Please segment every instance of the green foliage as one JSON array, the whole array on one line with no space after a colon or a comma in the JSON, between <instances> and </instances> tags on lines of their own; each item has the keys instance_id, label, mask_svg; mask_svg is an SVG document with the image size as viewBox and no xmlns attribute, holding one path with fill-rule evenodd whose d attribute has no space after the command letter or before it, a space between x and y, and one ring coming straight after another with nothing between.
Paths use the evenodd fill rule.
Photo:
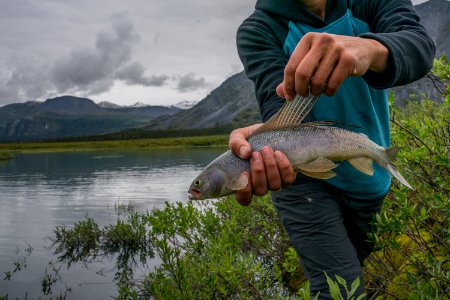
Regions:
<instances>
[{"instance_id":1,"label":"green foliage","mask_svg":"<svg viewBox=\"0 0 450 300\"><path fill-rule=\"evenodd\" d=\"M394 297L402 299L445 299L450 297L450 158L450 116L449 83L450 65L446 63L445 57L435 61L433 72L442 78L441 86L445 87L445 102L440 104L428 100L420 103L412 102L403 109L392 107L392 144L402 147L397 164L398 169L407 174L408 180L416 190L410 191L395 184L388 196L381 214L377 215L377 230L373 236L379 250L370 257L366 265L367 289L370 294Z\"/></svg>"},{"instance_id":2,"label":"green foliage","mask_svg":"<svg viewBox=\"0 0 450 300\"><path fill-rule=\"evenodd\" d=\"M148 220L152 225L152 232L154 247L162 262L156 270L148 275L143 285L148 294L160 299L174 299L249 298L260 299L275 298L287 292L273 275L274 262L280 259L286 246L284 232L277 224L275 215L268 199L260 199L248 208L241 208L234 200L228 199L197 209L190 203L185 206L178 204L167 205L163 211L153 211Z\"/></svg>"},{"instance_id":3,"label":"green foliage","mask_svg":"<svg viewBox=\"0 0 450 300\"><path fill-rule=\"evenodd\" d=\"M231 197L219 201L166 204L164 208L142 213L131 212L124 220L119 219L115 224L101 228L90 217L71 228L59 227L55 230L53 249L61 261L70 264L79 262L86 263L105 256L116 258L116 278L119 299L254 299L312 299L307 282L301 270L297 256L282 227L268 197L256 198L249 207L242 207ZM367 299L450 299L450 103L448 91L450 65L442 58L435 62L434 73L441 77L445 100L442 104L429 101L413 102L403 108L392 107L392 145L402 147L396 165L415 189L410 191L394 182L381 213L376 216L377 229L372 237L376 242L377 249L367 260L364 267ZM362 299L354 293L360 284L359 279L349 284L339 277L327 279L333 299ZM153 266L148 273L138 278L133 272L136 266ZM48 277L47 286L52 285L52 277Z\"/></svg>"},{"instance_id":4,"label":"green foliage","mask_svg":"<svg viewBox=\"0 0 450 300\"><path fill-rule=\"evenodd\" d=\"M100 228L90 217L75 224L73 228L62 226L56 228L52 247L60 260L70 265L76 262L88 263L104 256L116 256L116 279L120 299L146 299L152 296L158 299L252 298L260 299L277 298L290 294L282 283L284 275L287 279L297 268L299 262L290 249L287 239L268 198L259 198L248 209L240 206L232 199L226 199L208 204L189 203L184 205L180 203L168 204L162 209L155 209L146 213L132 213L124 221L118 220L116 224ZM139 279L134 278L133 269L137 264L144 265L155 255L160 261L154 271ZM283 264L283 259L294 255L293 268L291 264Z\"/></svg>"},{"instance_id":5,"label":"green foliage","mask_svg":"<svg viewBox=\"0 0 450 300\"><path fill-rule=\"evenodd\" d=\"M144 264L150 259L154 257L154 254L149 237L145 220L143 215L133 213L127 216L126 222L119 219L115 224L100 228L98 224L92 219L88 217L83 221L76 223L72 229L65 226L59 226L55 229L52 243L52 248L54 252L58 257L59 261L65 263L69 268L71 264L81 262L85 264L92 262L105 257L115 257L116 265L115 279L120 290L129 291L133 285L130 281L133 277L133 269L139 263Z\"/></svg>"},{"instance_id":6,"label":"green foliage","mask_svg":"<svg viewBox=\"0 0 450 300\"><path fill-rule=\"evenodd\" d=\"M63 141L104 141L119 140L142 139L149 139L183 137L189 137L208 136L228 134L237 126L233 124L231 125L224 125L211 128L189 129L167 129L157 130L144 127L131 129L114 133L90 136L78 137L71 138L60 140Z\"/></svg>"},{"instance_id":7,"label":"green foliage","mask_svg":"<svg viewBox=\"0 0 450 300\"><path fill-rule=\"evenodd\" d=\"M65 151L90 150L97 149L139 149L158 148L181 147L196 147L219 146L224 146L228 144L229 135L215 135L211 136L172 137L148 139L126 140L92 141L68 142L50 142L28 143L14 143L8 144L4 143L0 143L0 155L11 156L16 153L29 153L42 152Z\"/></svg>"},{"instance_id":8,"label":"green foliage","mask_svg":"<svg viewBox=\"0 0 450 300\"><path fill-rule=\"evenodd\" d=\"M355 298L357 290L360 286L360 278L358 277L352 282L351 287L348 287L347 283L345 279L335 274L336 281L335 281L325 273L327 281L330 290L330 294L333 300L342 300L346 299L351 300L358 300L366 298L366 294L362 294ZM342 288L344 291L344 295L342 295Z\"/></svg>"},{"instance_id":9,"label":"green foliage","mask_svg":"<svg viewBox=\"0 0 450 300\"><path fill-rule=\"evenodd\" d=\"M13 158L13 154L11 152L3 150L0 150L0 161L5 160L9 160Z\"/></svg>"}]
</instances>

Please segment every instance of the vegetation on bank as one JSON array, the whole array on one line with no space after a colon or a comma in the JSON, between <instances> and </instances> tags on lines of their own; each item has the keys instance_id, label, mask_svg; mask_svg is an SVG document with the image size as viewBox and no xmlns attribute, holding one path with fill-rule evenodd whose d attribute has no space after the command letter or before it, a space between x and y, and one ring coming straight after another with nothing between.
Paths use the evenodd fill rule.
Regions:
<instances>
[{"instance_id":1,"label":"vegetation on bank","mask_svg":"<svg viewBox=\"0 0 450 300\"><path fill-rule=\"evenodd\" d=\"M298 259L280 223L268 197L256 198L249 207L240 207L233 198L233 197L211 202L169 203L163 208L144 212L133 212L110 226L100 227L93 219L87 218L71 227L63 226L57 227L54 232L52 250L59 258L59 264L69 265L114 258L116 263L115 276L119 299L239 299L311 299L307 282L299 264ZM445 83L443 104L427 101L411 103L404 108L392 107L392 144L402 147L396 165L415 189L409 190L394 181L381 213L376 216L377 230L372 237L376 242L376 250L367 260L364 266L367 299L450 299L450 85L450 64L443 58L436 61L433 72ZM339 278L329 278L330 291L334 299L355 299L352 294L359 282L347 283ZM43 281L43 295L52 295L53 284L59 280L57 274L46 274ZM151 265L153 257L158 257L159 264L141 277L134 273L136 265L142 266ZM10 272L9 279L15 272Z\"/></svg>"},{"instance_id":2,"label":"vegetation on bank","mask_svg":"<svg viewBox=\"0 0 450 300\"><path fill-rule=\"evenodd\" d=\"M13 154L10 151L0 150L0 161L4 160L8 160L13 158Z\"/></svg>"},{"instance_id":3,"label":"vegetation on bank","mask_svg":"<svg viewBox=\"0 0 450 300\"><path fill-rule=\"evenodd\" d=\"M157 148L180 147L195 147L218 146L224 146L228 144L228 135L222 135L200 136L178 137L154 138L127 140L84 141L47 142L25 143L7 143L0 144L0 160L3 155L10 158L13 155L19 153L42 152L67 151L117 149L134 149Z\"/></svg>"}]
</instances>

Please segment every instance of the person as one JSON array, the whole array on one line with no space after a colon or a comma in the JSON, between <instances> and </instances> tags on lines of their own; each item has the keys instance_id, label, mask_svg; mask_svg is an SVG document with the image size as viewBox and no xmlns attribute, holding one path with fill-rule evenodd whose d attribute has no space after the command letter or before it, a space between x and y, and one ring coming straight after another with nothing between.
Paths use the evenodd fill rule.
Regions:
<instances>
[{"instance_id":1,"label":"person","mask_svg":"<svg viewBox=\"0 0 450 300\"><path fill-rule=\"evenodd\" d=\"M242 23L237 32L237 48L247 76L254 84L257 99L263 121L268 120L282 105L285 100L292 100L295 96L322 95L305 120L334 120L359 126L351 130L362 132L382 147L390 147L389 111L386 88L405 84L421 78L430 70L435 52L433 41L421 24L411 2L406 0L391 1L387 0L257 0L254 12ZM373 230L372 223L374 214L380 211L383 199L389 190L391 182L390 175L375 164L373 176L362 174L343 161L336 170L337 176L328 180L316 180L296 173L285 154L265 146L260 152L252 152L246 138L262 124L255 124L248 127L236 129L230 135L229 147L234 153L244 159L250 159L251 169L247 187L237 192L236 199L241 205L249 205L253 195L261 196L271 190L271 198L286 231L298 255L305 274L310 281L311 294L324 299L331 298L325 274L335 279L335 274L343 277L349 286L358 277L362 280L358 293L363 294L362 262L373 251L373 243L368 240L368 232Z\"/></svg>"}]
</instances>

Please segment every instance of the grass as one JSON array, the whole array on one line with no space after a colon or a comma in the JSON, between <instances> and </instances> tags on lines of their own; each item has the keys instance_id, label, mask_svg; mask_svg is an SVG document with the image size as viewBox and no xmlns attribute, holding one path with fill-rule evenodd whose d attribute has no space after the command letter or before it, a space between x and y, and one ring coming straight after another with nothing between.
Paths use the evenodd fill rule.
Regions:
<instances>
[{"instance_id":1,"label":"grass","mask_svg":"<svg viewBox=\"0 0 450 300\"><path fill-rule=\"evenodd\" d=\"M14 156L12 152L1 149L0 152L0 161L4 160L8 160L13 158L13 156Z\"/></svg>"},{"instance_id":2,"label":"grass","mask_svg":"<svg viewBox=\"0 0 450 300\"><path fill-rule=\"evenodd\" d=\"M116 149L132 149L155 148L175 148L200 147L223 146L228 144L228 135L222 135L201 136L191 137L177 137L163 138L145 139L125 140L103 141L49 142L15 143L0 143L0 160L5 159L11 159L15 154L20 153L52 152L65 151L95 150Z\"/></svg>"}]
</instances>

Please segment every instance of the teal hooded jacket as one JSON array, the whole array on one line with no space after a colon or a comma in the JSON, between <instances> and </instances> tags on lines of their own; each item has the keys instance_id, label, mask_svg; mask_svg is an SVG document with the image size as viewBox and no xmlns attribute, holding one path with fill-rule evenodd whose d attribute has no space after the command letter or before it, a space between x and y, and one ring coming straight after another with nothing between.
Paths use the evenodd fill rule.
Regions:
<instances>
[{"instance_id":1,"label":"teal hooded jacket","mask_svg":"<svg viewBox=\"0 0 450 300\"><path fill-rule=\"evenodd\" d=\"M253 81L263 122L267 120L282 106L284 100L277 96L275 92L276 86L283 81L284 68L297 44L307 32L320 32L374 39L385 45L389 49L388 68L383 74L369 71L362 77L348 77L333 97L322 95L306 120L338 121L356 125L352 130L366 134L371 140L384 147L390 147L389 111L386 88L406 84L423 77L431 69L435 51L434 43L421 24L410 1L400 0L372 0L346 1L328 0L324 19L319 18L302 5L298 0L258 0L253 13L240 26L237 33L237 42L238 52L244 67L247 77ZM363 174L344 162L335 171L339 175L326 181L348 195L357 198L381 198L389 191L391 178L389 173L375 164L373 177Z\"/></svg>"}]
</instances>

